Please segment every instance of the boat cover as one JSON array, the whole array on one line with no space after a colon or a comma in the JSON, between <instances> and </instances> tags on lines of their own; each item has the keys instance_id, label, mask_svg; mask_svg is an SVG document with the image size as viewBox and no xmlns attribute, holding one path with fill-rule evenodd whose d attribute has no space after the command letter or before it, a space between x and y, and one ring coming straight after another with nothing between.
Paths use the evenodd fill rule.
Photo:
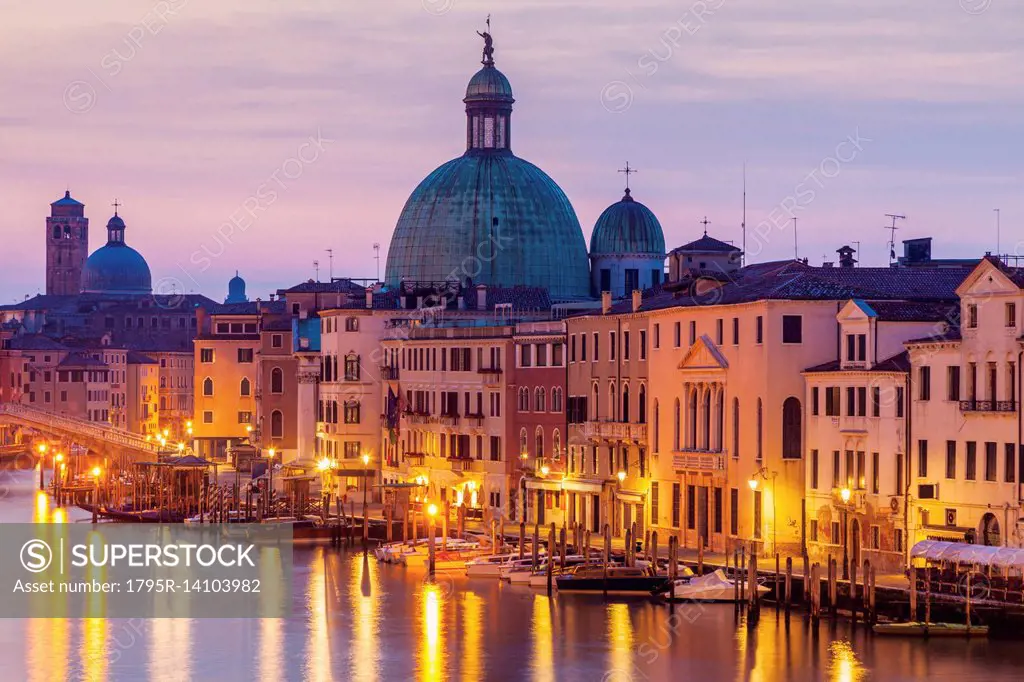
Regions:
<instances>
[{"instance_id":1,"label":"boat cover","mask_svg":"<svg viewBox=\"0 0 1024 682\"><path fill-rule=\"evenodd\" d=\"M1018 568L1024 570L1024 549L1007 547L998 547L932 540L924 540L915 544L910 553L911 560L915 558L953 563L985 565L1001 568Z\"/></svg>"}]
</instances>

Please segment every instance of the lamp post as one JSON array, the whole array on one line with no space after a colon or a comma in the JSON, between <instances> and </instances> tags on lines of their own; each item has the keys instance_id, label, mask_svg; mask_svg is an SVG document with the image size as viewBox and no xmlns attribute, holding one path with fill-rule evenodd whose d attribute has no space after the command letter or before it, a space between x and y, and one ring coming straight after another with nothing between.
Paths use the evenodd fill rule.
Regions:
<instances>
[{"instance_id":1,"label":"lamp post","mask_svg":"<svg viewBox=\"0 0 1024 682\"><path fill-rule=\"evenodd\" d=\"M273 480L274 458L276 453L275 448L271 447L268 450L268 457L269 461L268 466L268 512L273 503L273 495L274 491L273 486Z\"/></svg>"},{"instance_id":2,"label":"lamp post","mask_svg":"<svg viewBox=\"0 0 1024 682\"><path fill-rule=\"evenodd\" d=\"M58 474L58 465L63 471L63 463L64 457L63 453L59 452L53 458L52 483L54 490L55 496L57 496L57 490L60 482L60 478Z\"/></svg>"},{"instance_id":3,"label":"lamp post","mask_svg":"<svg viewBox=\"0 0 1024 682\"><path fill-rule=\"evenodd\" d=\"M841 532L843 552L843 580L849 579L848 536L848 513L849 501L851 497L851 492L849 488L843 487L840 492L840 497L842 501L841 510L841 514L842 532Z\"/></svg>"},{"instance_id":4,"label":"lamp post","mask_svg":"<svg viewBox=\"0 0 1024 682\"><path fill-rule=\"evenodd\" d=\"M367 498L368 492L368 484L367 480L369 471L369 464L370 458L368 453L362 453L362 461L364 466L363 477L363 546L365 551L368 541L368 502Z\"/></svg>"},{"instance_id":5,"label":"lamp post","mask_svg":"<svg viewBox=\"0 0 1024 682\"><path fill-rule=\"evenodd\" d=\"M94 479L94 492L92 520L92 524L96 524L98 520L99 496L99 484L102 471L100 467L97 466L92 469L91 473Z\"/></svg>"},{"instance_id":6,"label":"lamp post","mask_svg":"<svg viewBox=\"0 0 1024 682\"><path fill-rule=\"evenodd\" d=\"M627 476L626 470L620 469L616 475L618 482L618 490L622 490L621 489ZM615 511L618 507L617 501L613 499L611 502L612 516L613 527L618 527L615 517ZM620 512L619 516L622 516Z\"/></svg>"},{"instance_id":7,"label":"lamp post","mask_svg":"<svg viewBox=\"0 0 1024 682\"><path fill-rule=\"evenodd\" d=\"M777 552L777 506L776 497L777 499L775 480L779 472L774 471L770 471L765 467L760 467L749 480L748 484L752 491L756 491L758 487L758 476L767 482L770 478L772 482L772 489L771 493L772 499L772 551ZM759 534L761 529L756 527L755 532Z\"/></svg>"},{"instance_id":8,"label":"lamp post","mask_svg":"<svg viewBox=\"0 0 1024 682\"><path fill-rule=\"evenodd\" d=\"M435 574L435 520L438 510L437 504L432 503L427 506L427 513L429 520L428 551L429 549L428 574L432 579Z\"/></svg>"},{"instance_id":9,"label":"lamp post","mask_svg":"<svg viewBox=\"0 0 1024 682\"><path fill-rule=\"evenodd\" d=\"M39 489L44 490L44 469L45 457L48 447L46 443L41 443L38 445L39 459L39 468L40 472Z\"/></svg>"}]
</instances>

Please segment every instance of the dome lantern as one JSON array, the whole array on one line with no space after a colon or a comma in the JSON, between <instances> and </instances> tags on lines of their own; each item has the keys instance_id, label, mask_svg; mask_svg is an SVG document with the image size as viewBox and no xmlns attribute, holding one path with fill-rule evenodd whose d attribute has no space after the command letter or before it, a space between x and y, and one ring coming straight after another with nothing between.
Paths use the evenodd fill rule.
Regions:
<instances>
[{"instance_id":1,"label":"dome lantern","mask_svg":"<svg viewBox=\"0 0 1024 682\"><path fill-rule=\"evenodd\" d=\"M479 34L485 41L482 63L483 67L473 76L468 84L464 100L467 117L467 151L501 151L510 150L512 106L515 102L510 84L505 75L495 68L493 56L494 52L493 40L488 30Z\"/></svg>"},{"instance_id":2,"label":"dome lantern","mask_svg":"<svg viewBox=\"0 0 1024 682\"><path fill-rule=\"evenodd\" d=\"M125 222L117 213L117 207L121 204L115 203L115 213L107 223L108 237L107 244L93 252L84 263L81 278L81 294L100 294L108 296L132 296L152 293L151 272L144 257L125 243Z\"/></svg>"}]
</instances>

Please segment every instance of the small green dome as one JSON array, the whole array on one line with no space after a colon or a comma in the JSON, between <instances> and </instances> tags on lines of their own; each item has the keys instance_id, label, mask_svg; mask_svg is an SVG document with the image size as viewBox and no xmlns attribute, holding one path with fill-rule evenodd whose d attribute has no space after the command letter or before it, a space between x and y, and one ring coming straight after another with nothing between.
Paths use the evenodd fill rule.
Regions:
<instances>
[{"instance_id":1,"label":"small green dome","mask_svg":"<svg viewBox=\"0 0 1024 682\"><path fill-rule=\"evenodd\" d=\"M478 71L470 80L467 87L465 101L467 103L474 101L484 100L493 102L497 100L506 100L510 103L514 102L512 89L509 81L504 74L492 65L488 65Z\"/></svg>"},{"instance_id":2,"label":"small green dome","mask_svg":"<svg viewBox=\"0 0 1024 682\"><path fill-rule=\"evenodd\" d=\"M608 207L597 220L591 237L590 252L592 256L607 254L646 254L665 257L665 242L662 228L654 213L643 204L631 198L630 190L626 189L622 200Z\"/></svg>"}]
</instances>

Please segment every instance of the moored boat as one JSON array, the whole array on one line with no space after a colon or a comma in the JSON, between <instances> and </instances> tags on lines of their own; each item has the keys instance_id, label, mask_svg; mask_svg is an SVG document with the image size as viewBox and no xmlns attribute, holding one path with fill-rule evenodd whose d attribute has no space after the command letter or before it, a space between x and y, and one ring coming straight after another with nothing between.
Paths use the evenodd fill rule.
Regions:
<instances>
[{"instance_id":1,"label":"moored boat","mask_svg":"<svg viewBox=\"0 0 1024 682\"><path fill-rule=\"evenodd\" d=\"M723 570L719 569L703 576L684 576L676 580L673 593L671 582L667 584L658 591L667 599L673 598L677 601L723 602L735 602L737 598L736 582L725 575ZM758 583L755 587L759 595L766 594L771 589Z\"/></svg>"},{"instance_id":2,"label":"moored boat","mask_svg":"<svg viewBox=\"0 0 1024 682\"><path fill-rule=\"evenodd\" d=\"M555 582L560 593L578 593L605 594L623 596L648 596L661 590L668 582L668 578L657 574L649 567L610 566L606 568L602 566L580 566L558 576Z\"/></svg>"},{"instance_id":3,"label":"moored boat","mask_svg":"<svg viewBox=\"0 0 1024 682\"><path fill-rule=\"evenodd\" d=\"M989 628L984 625L977 625L969 626L964 624L944 623L903 622L905 623L882 623L874 625L873 630L876 634L890 636L925 637L987 637Z\"/></svg>"}]
</instances>

